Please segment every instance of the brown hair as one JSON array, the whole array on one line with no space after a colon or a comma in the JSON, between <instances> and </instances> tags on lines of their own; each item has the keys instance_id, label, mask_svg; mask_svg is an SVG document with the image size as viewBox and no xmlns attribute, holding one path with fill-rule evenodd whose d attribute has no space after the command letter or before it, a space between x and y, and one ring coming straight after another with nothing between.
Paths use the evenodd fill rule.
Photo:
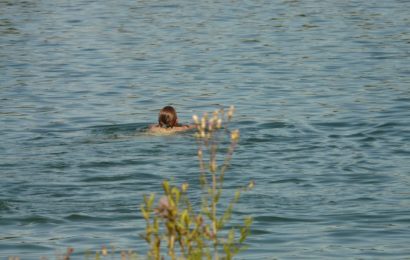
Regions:
<instances>
[{"instance_id":1,"label":"brown hair","mask_svg":"<svg viewBox=\"0 0 410 260\"><path fill-rule=\"evenodd\" d=\"M177 126L177 115L175 109L171 106L166 106L160 110L158 119L158 123L160 127L171 128L175 126Z\"/></svg>"}]
</instances>

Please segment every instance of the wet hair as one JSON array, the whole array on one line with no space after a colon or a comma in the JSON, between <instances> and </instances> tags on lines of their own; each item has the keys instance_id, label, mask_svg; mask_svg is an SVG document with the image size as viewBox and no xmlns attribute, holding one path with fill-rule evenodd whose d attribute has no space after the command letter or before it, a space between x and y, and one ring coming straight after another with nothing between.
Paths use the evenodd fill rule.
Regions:
<instances>
[{"instance_id":1,"label":"wet hair","mask_svg":"<svg viewBox=\"0 0 410 260\"><path fill-rule=\"evenodd\" d=\"M158 123L160 127L169 128L173 128L171 127L177 126L177 115L175 109L171 106L166 106L160 110L158 119Z\"/></svg>"}]
</instances>

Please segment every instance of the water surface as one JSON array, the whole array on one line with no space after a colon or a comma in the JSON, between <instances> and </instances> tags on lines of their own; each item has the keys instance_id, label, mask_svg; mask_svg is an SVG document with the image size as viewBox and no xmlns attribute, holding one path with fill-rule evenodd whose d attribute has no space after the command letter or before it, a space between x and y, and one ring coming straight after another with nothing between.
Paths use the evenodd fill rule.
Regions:
<instances>
[{"instance_id":1,"label":"water surface","mask_svg":"<svg viewBox=\"0 0 410 260\"><path fill-rule=\"evenodd\" d=\"M237 224L244 215L252 214L254 218L252 233L248 241L249 250L239 255L240 259L355 258L401 259L410 257L410 169L409 165L410 141L410 4L406 1L315 1L187 1L181 0L151 1L4 1L0 2L0 257L18 255L23 258L34 259L64 251L67 246L76 247L76 254L111 244L121 249L132 249L144 255L146 247L139 235L145 227L138 210L144 193L159 192L162 179L174 179L175 183L188 182L194 190L198 185L198 170L195 139L191 133L160 137L147 135L144 131L149 124L154 123L160 107L171 104L176 107L182 122L189 122L192 114L198 114L234 104L237 109L233 127L241 130L241 140L225 183L228 191L253 179L256 183L255 189L245 195L237 206L233 221Z\"/></svg>"}]
</instances>

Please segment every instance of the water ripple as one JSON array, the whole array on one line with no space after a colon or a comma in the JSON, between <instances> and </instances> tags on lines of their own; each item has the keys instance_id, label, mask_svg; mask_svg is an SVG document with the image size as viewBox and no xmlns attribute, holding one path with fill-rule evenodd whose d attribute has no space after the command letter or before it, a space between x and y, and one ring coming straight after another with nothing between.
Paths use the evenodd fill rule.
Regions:
<instances>
[{"instance_id":1,"label":"water ripple","mask_svg":"<svg viewBox=\"0 0 410 260\"><path fill-rule=\"evenodd\" d=\"M240 254L238 259L405 258L409 256L409 167L410 115L409 68L409 6L406 1L293 1L283 0L244 1L227 4L222 1L99 1L77 0L67 3L60 1L0 1L0 175L2 182L0 193L0 258L18 254L22 258L39 258L45 255L53 257L56 250L72 246L79 252L110 244L144 253L147 246L137 236L146 227L138 211L144 193L161 193L161 180L170 179L177 183L188 182L198 203L198 173L196 140L192 132L164 137L145 134L148 126L156 123L159 109L166 105L176 106L180 123L190 123L192 114L200 114L233 104L237 107L232 127L240 130L241 138L224 183L228 195L251 178L257 183L254 190L243 195L234 213L232 223L240 223L243 216L251 214L256 218L248 242L249 250Z\"/></svg>"}]
</instances>

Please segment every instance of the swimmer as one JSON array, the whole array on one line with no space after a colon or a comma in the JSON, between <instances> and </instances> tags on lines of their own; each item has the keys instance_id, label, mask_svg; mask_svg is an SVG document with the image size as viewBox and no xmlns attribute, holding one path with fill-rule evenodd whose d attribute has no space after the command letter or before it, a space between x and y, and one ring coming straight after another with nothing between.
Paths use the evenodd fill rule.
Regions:
<instances>
[{"instance_id":1,"label":"swimmer","mask_svg":"<svg viewBox=\"0 0 410 260\"><path fill-rule=\"evenodd\" d=\"M152 125L148 128L150 133L165 134L169 134L177 132L186 131L195 128L195 125L182 125L178 123L178 120L177 115L175 109L171 106L166 106L160 110L158 118L158 124L156 125Z\"/></svg>"}]
</instances>

